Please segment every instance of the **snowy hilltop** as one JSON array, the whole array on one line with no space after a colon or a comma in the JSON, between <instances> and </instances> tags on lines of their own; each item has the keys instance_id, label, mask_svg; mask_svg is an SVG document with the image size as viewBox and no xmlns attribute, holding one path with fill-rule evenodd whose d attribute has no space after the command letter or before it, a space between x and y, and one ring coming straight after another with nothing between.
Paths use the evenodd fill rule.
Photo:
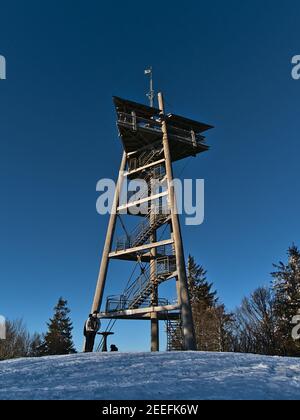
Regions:
<instances>
[{"instance_id":1,"label":"snowy hilltop","mask_svg":"<svg viewBox=\"0 0 300 420\"><path fill-rule=\"evenodd\" d=\"M296 359L237 354L179 352L177 353L129 353L100 353L13 360L0 362L0 375L1 379L0 400L13 399L59 399L132 400L146 399L151 400L240 399L300 399L300 360Z\"/></svg>"}]
</instances>

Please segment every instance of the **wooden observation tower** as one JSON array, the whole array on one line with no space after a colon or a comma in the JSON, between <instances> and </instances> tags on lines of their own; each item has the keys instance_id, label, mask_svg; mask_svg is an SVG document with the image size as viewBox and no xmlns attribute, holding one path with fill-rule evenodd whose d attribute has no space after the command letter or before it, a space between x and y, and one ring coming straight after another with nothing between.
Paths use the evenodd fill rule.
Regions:
<instances>
[{"instance_id":1,"label":"wooden observation tower","mask_svg":"<svg viewBox=\"0 0 300 420\"><path fill-rule=\"evenodd\" d=\"M169 350L174 349L174 340L178 342L178 349L187 350L196 350L196 346L192 313L188 289L184 252L179 217L177 213L175 191L173 183L173 162L204 152L208 150L203 133L213 127L183 117L165 112L163 96L160 92L158 96L159 108L153 107L114 97L119 134L124 150L105 242L92 311L99 310L101 318L112 320L120 319L149 320L151 327L151 351L159 351L159 321L166 321L172 341L168 343ZM107 281L109 262L117 259L123 261L135 262L141 272L130 279L124 291L117 296L111 296L103 303L104 292ZM176 282L177 301L171 303L160 297L159 289L161 284L171 280ZM144 187L139 190L138 195L126 194L125 203L121 200L124 181L142 180ZM116 227L119 219L125 235L115 239ZM139 220L129 233L124 220L125 216L132 225L133 220ZM136 213L136 208L140 208L140 212Z\"/></svg>"}]
</instances>

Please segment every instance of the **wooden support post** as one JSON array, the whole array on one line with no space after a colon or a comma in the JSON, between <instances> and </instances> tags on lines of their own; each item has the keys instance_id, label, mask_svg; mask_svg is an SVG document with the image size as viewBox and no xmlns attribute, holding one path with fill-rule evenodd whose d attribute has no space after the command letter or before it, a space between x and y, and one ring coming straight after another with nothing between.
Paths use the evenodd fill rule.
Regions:
<instances>
[{"instance_id":1,"label":"wooden support post","mask_svg":"<svg viewBox=\"0 0 300 420\"><path fill-rule=\"evenodd\" d=\"M113 238L115 230L117 218L117 210L119 203L120 196L124 178L124 174L127 160L127 156L124 151L121 163L119 175L116 188L115 193L113 204L108 227L102 258L96 289L92 308L92 312L97 310L98 312L101 307L103 296L106 280L108 267L109 263L109 255L111 251L112 247Z\"/></svg>"},{"instance_id":2,"label":"wooden support post","mask_svg":"<svg viewBox=\"0 0 300 420\"><path fill-rule=\"evenodd\" d=\"M151 252L150 267L150 278L153 285L153 289L151 297L151 306L158 306L158 286L155 286L155 281L157 277L156 260L157 252L157 248L152 248L150 254ZM154 312L151 315L151 352L159 352L159 325L158 314ZM150 218L150 226L154 224L157 216L155 212L156 210L154 202L149 202L149 208L151 209ZM157 243L157 235L155 231L150 238L150 243ZM149 196L153 195L152 194L152 178L151 176L149 191Z\"/></svg>"},{"instance_id":3,"label":"wooden support post","mask_svg":"<svg viewBox=\"0 0 300 420\"><path fill-rule=\"evenodd\" d=\"M158 314L156 313L151 313L151 352L159 352L159 323Z\"/></svg>"},{"instance_id":4,"label":"wooden support post","mask_svg":"<svg viewBox=\"0 0 300 420\"><path fill-rule=\"evenodd\" d=\"M191 134L192 142L194 147L197 147L197 144L195 132L194 130L191 130Z\"/></svg>"},{"instance_id":5,"label":"wooden support post","mask_svg":"<svg viewBox=\"0 0 300 420\"><path fill-rule=\"evenodd\" d=\"M137 131L137 120L135 111L132 111L131 113L132 117L132 121L133 131Z\"/></svg>"},{"instance_id":6,"label":"wooden support post","mask_svg":"<svg viewBox=\"0 0 300 420\"><path fill-rule=\"evenodd\" d=\"M175 245L176 260L178 275L178 282L179 300L181 304L182 321L184 341L184 346L185 350L194 351L196 350L196 344L193 320L192 312L189 295L183 246L179 218L176 208L176 202L175 191L173 183L173 173L171 155L168 136L167 124L165 118L164 102L162 93L158 93L159 108L161 112L162 122L163 142L165 159L166 161L166 171L168 183L169 199L173 232Z\"/></svg>"}]
</instances>

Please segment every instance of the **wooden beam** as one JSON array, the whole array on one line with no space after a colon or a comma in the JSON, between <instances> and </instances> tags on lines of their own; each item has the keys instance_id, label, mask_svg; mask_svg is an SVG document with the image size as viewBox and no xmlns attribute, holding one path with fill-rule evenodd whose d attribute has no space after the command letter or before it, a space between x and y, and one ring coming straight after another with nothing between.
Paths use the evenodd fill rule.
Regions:
<instances>
[{"instance_id":1,"label":"wooden beam","mask_svg":"<svg viewBox=\"0 0 300 420\"><path fill-rule=\"evenodd\" d=\"M112 316L112 314L103 314L102 316L101 314L101 319L109 319L109 320L113 319L124 320L134 320L147 321L151 320L151 314L146 314L126 315L116 315ZM159 312L161 313L157 313L158 320L162 321L173 320L177 320L181 318L181 313L179 312Z\"/></svg>"},{"instance_id":2,"label":"wooden beam","mask_svg":"<svg viewBox=\"0 0 300 420\"><path fill-rule=\"evenodd\" d=\"M130 171L124 173L124 176L130 176L137 173L149 168L153 167L165 162L165 159L160 159L160 160L153 162L144 166L138 168L134 170Z\"/></svg>"},{"instance_id":3,"label":"wooden beam","mask_svg":"<svg viewBox=\"0 0 300 420\"><path fill-rule=\"evenodd\" d=\"M174 243L173 239L170 239L162 241L159 242L146 244L141 246L124 250L120 251L111 252L109 255L109 258L117 258L120 256L128 254L138 253L152 248L156 248L167 245L170 245Z\"/></svg>"},{"instance_id":4,"label":"wooden beam","mask_svg":"<svg viewBox=\"0 0 300 420\"><path fill-rule=\"evenodd\" d=\"M182 317L182 323L184 339L184 344L185 350L193 351L197 350L193 318L188 286L183 245L179 217L176 207L176 202L175 189L173 183L173 172L171 151L168 134L168 128L165 116L164 101L162 93L158 93L159 108L161 112L162 120L162 128L163 138L164 154L166 162L166 172L168 180L169 198L169 203L171 211L172 223L172 228L176 258L176 262L178 273L178 299L181 305Z\"/></svg>"},{"instance_id":5,"label":"wooden beam","mask_svg":"<svg viewBox=\"0 0 300 420\"><path fill-rule=\"evenodd\" d=\"M132 309L125 310L111 313L100 313L99 316L101 318L107 318L122 317L127 316L131 317L132 316L146 314L151 315L151 313L167 312L171 311L180 310L180 305L167 305L165 306L161 306L144 308Z\"/></svg>"},{"instance_id":6,"label":"wooden beam","mask_svg":"<svg viewBox=\"0 0 300 420\"><path fill-rule=\"evenodd\" d=\"M157 199L167 196L169 193L168 191L164 191L164 192L147 197L141 200L135 201L131 203L128 203L124 205L118 207L117 210L119 212L123 212L121 211L129 209L132 207L138 206Z\"/></svg>"},{"instance_id":7,"label":"wooden beam","mask_svg":"<svg viewBox=\"0 0 300 420\"><path fill-rule=\"evenodd\" d=\"M91 313L95 311L99 311L101 307L103 296L105 286L109 263L109 253L111 252L116 224L117 218L116 210L119 203L120 196L123 183L124 179L123 177L123 173L126 167L127 157L124 151L122 159L117 183L117 187L115 191L114 199L107 232L103 251L100 269L95 292L93 304L91 311Z\"/></svg>"}]
</instances>

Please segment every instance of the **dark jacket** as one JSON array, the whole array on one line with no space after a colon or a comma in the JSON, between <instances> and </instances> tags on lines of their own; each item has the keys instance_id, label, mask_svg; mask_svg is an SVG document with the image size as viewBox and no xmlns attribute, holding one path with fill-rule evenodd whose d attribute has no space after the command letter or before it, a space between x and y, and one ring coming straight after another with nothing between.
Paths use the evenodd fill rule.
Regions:
<instances>
[{"instance_id":1,"label":"dark jacket","mask_svg":"<svg viewBox=\"0 0 300 420\"><path fill-rule=\"evenodd\" d=\"M88 335L86 334L88 333L92 333L96 334L100 329L101 325L100 320L97 318L95 318L91 315L90 315L84 326L84 336Z\"/></svg>"}]
</instances>

